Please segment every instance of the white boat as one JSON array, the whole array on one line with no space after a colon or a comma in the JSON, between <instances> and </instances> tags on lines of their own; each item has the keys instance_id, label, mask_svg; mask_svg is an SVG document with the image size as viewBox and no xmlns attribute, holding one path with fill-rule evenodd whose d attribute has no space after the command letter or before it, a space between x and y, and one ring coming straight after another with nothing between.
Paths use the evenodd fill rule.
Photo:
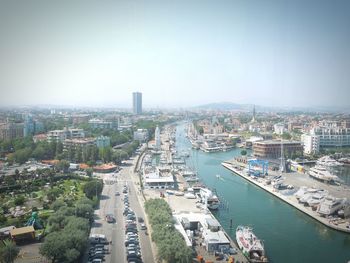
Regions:
<instances>
[{"instance_id":1,"label":"white boat","mask_svg":"<svg viewBox=\"0 0 350 263\"><path fill-rule=\"evenodd\" d=\"M297 199L299 200L306 192L308 188L309 187L303 186L302 185L299 189L294 195L296 198Z\"/></svg>"},{"instance_id":2,"label":"white boat","mask_svg":"<svg viewBox=\"0 0 350 263\"><path fill-rule=\"evenodd\" d=\"M324 201L320 203L318 209L317 207L317 212L322 216L327 216L331 215L336 212L342 208L343 208L344 202L344 200L340 198L335 198L331 196L327 196L324 200Z\"/></svg>"},{"instance_id":3,"label":"white boat","mask_svg":"<svg viewBox=\"0 0 350 263\"><path fill-rule=\"evenodd\" d=\"M313 195L320 191L320 189L310 188L308 188L304 194L305 195L303 195L299 198L299 202L303 204L306 204L307 203L309 199L311 199Z\"/></svg>"},{"instance_id":4,"label":"white boat","mask_svg":"<svg viewBox=\"0 0 350 263\"><path fill-rule=\"evenodd\" d=\"M213 193L210 189L202 187L201 189L200 187L199 195L201 199L201 202L206 205L208 209L215 210L219 208L220 202L220 201L216 194Z\"/></svg>"},{"instance_id":5,"label":"white boat","mask_svg":"<svg viewBox=\"0 0 350 263\"><path fill-rule=\"evenodd\" d=\"M313 195L312 196L307 202L307 204L311 207L313 207L319 205L325 198L328 194L328 191L324 191L326 190L318 192Z\"/></svg>"},{"instance_id":6,"label":"white boat","mask_svg":"<svg viewBox=\"0 0 350 263\"><path fill-rule=\"evenodd\" d=\"M185 193L184 196L185 198L190 199L196 199L196 197L193 193L187 192L189 193Z\"/></svg>"},{"instance_id":7,"label":"white boat","mask_svg":"<svg viewBox=\"0 0 350 263\"><path fill-rule=\"evenodd\" d=\"M328 183L337 181L340 179L335 175L331 174L325 167L320 165L316 165L315 167L310 168L309 173L308 171L309 176L321 181L324 182Z\"/></svg>"},{"instance_id":8,"label":"white boat","mask_svg":"<svg viewBox=\"0 0 350 263\"><path fill-rule=\"evenodd\" d=\"M338 166L342 166L343 164L339 162L338 162L329 156L324 156L320 158L319 158L316 163L318 165L330 167Z\"/></svg>"},{"instance_id":9,"label":"white boat","mask_svg":"<svg viewBox=\"0 0 350 263\"><path fill-rule=\"evenodd\" d=\"M250 262L258 263L263 262L268 262L268 260L266 256L265 257L265 252L263 242L256 237L252 230L252 228L245 226L238 226L236 230L236 239L238 246Z\"/></svg>"},{"instance_id":10,"label":"white boat","mask_svg":"<svg viewBox=\"0 0 350 263\"><path fill-rule=\"evenodd\" d=\"M188 182L198 182L199 180L200 179L196 176L192 176L190 177L189 177L185 179L187 183Z\"/></svg>"}]
</instances>

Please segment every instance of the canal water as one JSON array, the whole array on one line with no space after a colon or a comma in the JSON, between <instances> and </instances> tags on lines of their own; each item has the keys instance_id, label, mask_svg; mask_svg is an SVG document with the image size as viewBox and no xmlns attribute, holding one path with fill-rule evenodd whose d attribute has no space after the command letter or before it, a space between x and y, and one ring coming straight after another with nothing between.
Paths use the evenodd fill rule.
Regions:
<instances>
[{"instance_id":1,"label":"canal water","mask_svg":"<svg viewBox=\"0 0 350 263\"><path fill-rule=\"evenodd\" d=\"M176 135L176 147L179 152L184 151L190 152L191 156L188 160L187 163L198 171L201 181L210 188L215 188L221 200L225 207L214 213L215 216L233 240L235 240L235 230L238 225L248 225L253 227L255 234L264 241L266 253L272 263L301 263L306 262L310 263L314 262L345 263L350 260L350 234L346 234L330 229L326 227L294 208L261 189L248 182L239 176L234 174L222 166L220 162L231 159L235 156L240 154L240 149L236 149L227 152L211 153L205 153L201 151L191 149L191 145L189 141L185 136L185 124L181 124L177 126ZM231 229L230 223L231 219L233 224ZM219 179L216 175L220 175Z\"/></svg>"}]
</instances>

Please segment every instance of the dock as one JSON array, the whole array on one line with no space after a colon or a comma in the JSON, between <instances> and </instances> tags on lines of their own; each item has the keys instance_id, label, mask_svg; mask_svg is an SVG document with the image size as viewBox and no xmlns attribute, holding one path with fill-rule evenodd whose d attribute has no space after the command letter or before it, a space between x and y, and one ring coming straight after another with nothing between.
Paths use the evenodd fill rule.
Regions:
<instances>
[{"instance_id":1,"label":"dock","mask_svg":"<svg viewBox=\"0 0 350 263\"><path fill-rule=\"evenodd\" d=\"M350 223L349 219L335 222L327 218L320 216L317 212L312 210L310 207L305 207L302 203L301 205L293 195L289 196L281 194L278 190L274 189L271 185L266 185L260 182L252 177L245 175L239 166L239 163L238 165L231 161L226 161L221 164L226 168L231 171L235 174L243 178L274 196L285 202L290 205L309 216L326 226L333 229L350 234Z\"/></svg>"}]
</instances>

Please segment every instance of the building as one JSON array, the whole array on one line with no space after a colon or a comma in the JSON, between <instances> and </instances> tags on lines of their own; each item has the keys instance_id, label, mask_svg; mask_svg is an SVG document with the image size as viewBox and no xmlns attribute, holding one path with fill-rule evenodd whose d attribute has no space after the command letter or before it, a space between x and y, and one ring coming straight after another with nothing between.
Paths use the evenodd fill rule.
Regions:
<instances>
[{"instance_id":1,"label":"building","mask_svg":"<svg viewBox=\"0 0 350 263\"><path fill-rule=\"evenodd\" d=\"M320 146L320 140L319 136L307 134L303 134L301 137L304 147L304 153L309 155L310 154L314 154L319 152Z\"/></svg>"},{"instance_id":2,"label":"building","mask_svg":"<svg viewBox=\"0 0 350 263\"><path fill-rule=\"evenodd\" d=\"M91 128L98 129L112 129L113 127L113 122L103 120L99 119L92 119L88 121L89 124Z\"/></svg>"},{"instance_id":3,"label":"building","mask_svg":"<svg viewBox=\"0 0 350 263\"><path fill-rule=\"evenodd\" d=\"M54 141L58 142L62 142L67 139L74 139L83 138L85 137L85 133L83 129L66 129L66 128L62 130L57 130L49 131L47 134L47 138L48 142L52 142Z\"/></svg>"},{"instance_id":4,"label":"building","mask_svg":"<svg viewBox=\"0 0 350 263\"><path fill-rule=\"evenodd\" d=\"M143 175L143 184L144 188L149 189L173 189L175 186L174 176L170 173L172 172L161 171L157 168L156 170L144 168Z\"/></svg>"},{"instance_id":5,"label":"building","mask_svg":"<svg viewBox=\"0 0 350 263\"><path fill-rule=\"evenodd\" d=\"M33 240L35 239L35 230L33 226L25 226L27 227L15 228L10 230L10 235L13 241L17 244L24 241Z\"/></svg>"},{"instance_id":6,"label":"building","mask_svg":"<svg viewBox=\"0 0 350 263\"><path fill-rule=\"evenodd\" d=\"M275 134L282 135L285 131L285 125L282 123L276 123L278 124L274 124L274 132Z\"/></svg>"},{"instance_id":7,"label":"building","mask_svg":"<svg viewBox=\"0 0 350 263\"><path fill-rule=\"evenodd\" d=\"M146 129L139 129L135 131L134 132L134 140L138 140L140 142L146 142L148 139L148 130Z\"/></svg>"},{"instance_id":8,"label":"building","mask_svg":"<svg viewBox=\"0 0 350 263\"><path fill-rule=\"evenodd\" d=\"M38 135L34 135L33 138L34 143L36 143L42 141L46 141L47 139L47 134L36 134Z\"/></svg>"},{"instance_id":9,"label":"building","mask_svg":"<svg viewBox=\"0 0 350 263\"><path fill-rule=\"evenodd\" d=\"M64 149L68 149L72 147L72 148L76 148L80 147L81 148L86 148L84 147L95 145L96 140L93 138L74 138L70 139L66 139L63 141L63 145Z\"/></svg>"},{"instance_id":10,"label":"building","mask_svg":"<svg viewBox=\"0 0 350 263\"><path fill-rule=\"evenodd\" d=\"M303 146L302 142L298 141L281 141L283 142L276 140L269 140L265 141L258 141L253 143L253 155L257 157L265 158L269 158L276 159L281 157L281 142L283 145L284 156L290 156L294 154L298 154L303 152Z\"/></svg>"},{"instance_id":11,"label":"building","mask_svg":"<svg viewBox=\"0 0 350 263\"><path fill-rule=\"evenodd\" d=\"M24 124L22 123L1 123L0 126L0 140L10 140L23 137L24 128Z\"/></svg>"},{"instance_id":12,"label":"building","mask_svg":"<svg viewBox=\"0 0 350 263\"><path fill-rule=\"evenodd\" d=\"M106 136L100 136L96 138L96 145L98 148L102 148L109 147L110 145L110 137Z\"/></svg>"},{"instance_id":13,"label":"building","mask_svg":"<svg viewBox=\"0 0 350 263\"><path fill-rule=\"evenodd\" d=\"M309 134L303 134L302 139L305 146L304 151L306 154L317 153L319 152L320 148L335 147L345 147L350 146L350 128L345 128L339 127L330 126L326 127L316 127L310 130Z\"/></svg>"},{"instance_id":14,"label":"building","mask_svg":"<svg viewBox=\"0 0 350 263\"><path fill-rule=\"evenodd\" d=\"M28 114L28 115L25 116L24 125L23 135L24 137L31 136L44 130L44 126L42 122L35 120L33 120L32 116Z\"/></svg>"},{"instance_id":15,"label":"building","mask_svg":"<svg viewBox=\"0 0 350 263\"><path fill-rule=\"evenodd\" d=\"M133 113L137 115L142 114L142 93L140 92L134 92L133 95Z\"/></svg>"}]
</instances>

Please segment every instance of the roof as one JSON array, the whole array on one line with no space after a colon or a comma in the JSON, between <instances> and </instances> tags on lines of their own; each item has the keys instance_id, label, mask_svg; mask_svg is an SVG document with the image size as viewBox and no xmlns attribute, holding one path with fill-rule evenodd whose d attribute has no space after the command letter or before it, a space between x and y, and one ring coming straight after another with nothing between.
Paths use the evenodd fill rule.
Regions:
<instances>
[{"instance_id":1,"label":"roof","mask_svg":"<svg viewBox=\"0 0 350 263\"><path fill-rule=\"evenodd\" d=\"M167 183L165 182L173 183L174 181L174 180L172 176L168 176L168 177L150 178L145 178L145 182L148 183L158 183L156 182L163 183Z\"/></svg>"},{"instance_id":2,"label":"roof","mask_svg":"<svg viewBox=\"0 0 350 263\"><path fill-rule=\"evenodd\" d=\"M274 145L280 145L281 143L281 141L279 140L266 140L264 141L257 141L253 143L257 144ZM300 144L301 146L302 142L300 141L290 141L284 140L286 141L282 141L283 145L294 144Z\"/></svg>"},{"instance_id":3,"label":"roof","mask_svg":"<svg viewBox=\"0 0 350 263\"><path fill-rule=\"evenodd\" d=\"M206 218L206 222L208 225L209 226L216 227L220 227L220 226L219 222L215 219L211 218Z\"/></svg>"},{"instance_id":4,"label":"roof","mask_svg":"<svg viewBox=\"0 0 350 263\"><path fill-rule=\"evenodd\" d=\"M218 243L223 244L230 244L230 240L228 239L223 231L211 232L213 231L204 230L203 232L203 236L206 242L210 244L210 243L214 243L214 244Z\"/></svg>"},{"instance_id":5,"label":"roof","mask_svg":"<svg viewBox=\"0 0 350 263\"><path fill-rule=\"evenodd\" d=\"M31 233L35 232L35 230L33 226L28 226L26 227L16 228L11 230L10 232L11 236L13 236L25 234Z\"/></svg>"},{"instance_id":6,"label":"roof","mask_svg":"<svg viewBox=\"0 0 350 263\"><path fill-rule=\"evenodd\" d=\"M95 169L102 170L115 169L118 167L112 163L107 163L109 164L103 164L96 166L92 167Z\"/></svg>"}]
</instances>

